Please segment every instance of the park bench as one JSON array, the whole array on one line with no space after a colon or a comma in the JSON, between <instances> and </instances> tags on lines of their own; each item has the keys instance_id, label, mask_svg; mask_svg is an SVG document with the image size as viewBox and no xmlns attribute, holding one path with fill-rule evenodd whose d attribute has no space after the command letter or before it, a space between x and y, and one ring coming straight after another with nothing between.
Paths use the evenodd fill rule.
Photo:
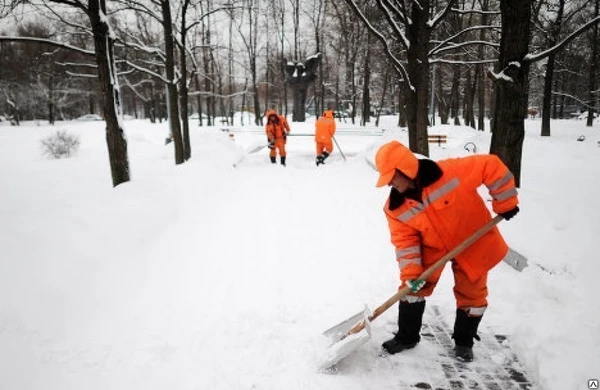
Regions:
<instances>
[{"instance_id":1,"label":"park bench","mask_svg":"<svg viewBox=\"0 0 600 390\"><path fill-rule=\"evenodd\" d=\"M442 146L442 144L446 144L447 142L447 135L443 134L429 134L428 137L428 141L431 142L436 143L439 145L437 146Z\"/></svg>"}]
</instances>

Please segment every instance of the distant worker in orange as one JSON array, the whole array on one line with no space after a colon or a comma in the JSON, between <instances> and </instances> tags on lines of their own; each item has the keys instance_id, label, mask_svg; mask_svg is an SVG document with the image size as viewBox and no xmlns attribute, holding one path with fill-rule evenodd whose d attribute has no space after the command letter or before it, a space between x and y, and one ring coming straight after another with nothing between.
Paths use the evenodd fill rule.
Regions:
<instances>
[{"instance_id":1,"label":"distant worker in orange","mask_svg":"<svg viewBox=\"0 0 600 390\"><path fill-rule=\"evenodd\" d=\"M517 192L513 175L506 166L497 156L490 154L447 159L436 162L428 159L419 159L406 147L398 141L392 141L381 146L376 155L376 166L380 176L376 186L391 186L391 191L384 208L400 272L401 283L410 287L411 293L399 301L398 331L393 338L383 343L382 348L391 355L415 347L420 340L420 332L426 297L431 295L441 275L442 267L426 280L417 279L424 271L492 219L487 207L477 190L482 185L486 186L492 200L491 205L494 212L509 220L519 212ZM453 336L455 343L455 356L459 360L472 362L474 339L480 340L477 334L479 324L488 305L487 275L507 254L508 248L498 228L495 227L451 260L454 277L454 294L456 302L456 313Z\"/></svg>"},{"instance_id":2,"label":"distant worker in orange","mask_svg":"<svg viewBox=\"0 0 600 390\"><path fill-rule=\"evenodd\" d=\"M286 151L285 147L287 136L290 131L290 127L285 117L277 114L273 109L266 111L267 124L266 122L265 128L266 134L269 142L268 146L270 150L269 154L271 163L275 164L277 153L280 155L280 162L284 167L286 164Z\"/></svg>"},{"instance_id":3,"label":"distant worker in orange","mask_svg":"<svg viewBox=\"0 0 600 390\"><path fill-rule=\"evenodd\" d=\"M336 123L334 119L334 115L332 110L329 109L324 111L321 117L316 121L315 128L316 155L316 165L324 164L325 159L333 152L333 144L332 140L336 130Z\"/></svg>"}]
</instances>

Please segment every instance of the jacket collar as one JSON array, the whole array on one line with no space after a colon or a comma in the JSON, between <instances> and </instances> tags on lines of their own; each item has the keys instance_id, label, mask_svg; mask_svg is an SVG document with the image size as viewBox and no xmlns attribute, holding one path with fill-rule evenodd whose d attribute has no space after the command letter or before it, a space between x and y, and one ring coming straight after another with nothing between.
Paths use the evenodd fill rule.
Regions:
<instances>
[{"instance_id":1,"label":"jacket collar","mask_svg":"<svg viewBox=\"0 0 600 390\"><path fill-rule=\"evenodd\" d=\"M391 188L389 199L389 210L392 211L403 205L407 197L409 198L421 201L421 196L423 189L431 185L440 179L443 174L442 170L438 164L432 160L426 159L418 159L419 165L417 175L414 181L417 188L403 193L398 192L395 188Z\"/></svg>"}]
</instances>

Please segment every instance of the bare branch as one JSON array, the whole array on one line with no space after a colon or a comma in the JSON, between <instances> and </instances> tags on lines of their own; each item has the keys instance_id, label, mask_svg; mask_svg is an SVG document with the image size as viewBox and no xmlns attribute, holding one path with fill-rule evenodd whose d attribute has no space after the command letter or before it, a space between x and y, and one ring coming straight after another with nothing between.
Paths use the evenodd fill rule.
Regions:
<instances>
[{"instance_id":1,"label":"bare branch","mask_svg":"<svg viewBox=\"0 0 600 390\"><path fill-rule=\"evenodd\" d=\"M170 81L165 78L161 75L146 68L144 68L140 66L129 61L125 61L126 64L131 67L145 73L150 75L159 79L165 83L169 83Z\"/></svg>"},{"instance_id":2,"label":"bare branch","mask_svg":"<svg viewBox=\"0 0 600 390\"><path fill-rule=\"evenodd\" d=\"M354 0L345 0L347 4L349 4L357 15L359 15L370 31L380 40L384 47L384 49L389 58L393 61L396 70L406 81L410 89L414 89L414 86L410 82L407 71L404 66L401 62L393 53L386 38L369 22L362 12L358 7ZM409 42L403 42L406 44Z\"/></svg>"},{"instance_id":3,"label":"bare branch","mask_svg":"<svg viewBox=\"0 0 600 390\"><path fill-rule=\"evenodd\" d=\"M428 24L430 28L435 28L445 17L451 10L452 4L453 6L456 1L457 0L450 0L444 9L439 13L431 20L428 23Z\"/></svg>"},{"instance_id":4,"label":"bare branch","mask_svg":"<svg viewBox=\"0 0 600 390\"><path fill-rule=\"evenodd\" d=\"M536 62L543 59L547 57L551 54L560 50L574 39L596 23L600 22L600 15L588 22L572 33L563 40L554 46L548 49L536 54L530 54L526 55L523 61L531 63Z\"/></svg>"},{"instance_id":5,"label":"bare branch","mask_svg":"<svg viewBox=\"0 0 600 390\"><path fill-rule=\"evenodd\" d=\"M478 30L487 29L500 29L502 26L487 25L489 26L475 26L466 28L442 41L430 51L428 55L432 56L436 54L441 51L442 51L442 47L463 34L474 31Z\"/></svg>"}]
</instances>

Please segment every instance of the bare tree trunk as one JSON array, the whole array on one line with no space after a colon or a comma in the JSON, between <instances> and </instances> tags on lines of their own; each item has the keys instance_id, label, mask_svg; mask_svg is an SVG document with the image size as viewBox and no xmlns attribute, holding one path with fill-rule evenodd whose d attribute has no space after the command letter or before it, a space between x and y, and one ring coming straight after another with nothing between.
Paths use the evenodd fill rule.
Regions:
<instances>
[{"instance_id":1,"label":"bare tree trunk","mask_svg":"<svg viewBox=\"0 0 600 390\"><path fill-rule=\"evenodd\" d=\"M397 99L398 97L398 127L407 127L406 99L406 85L402 80L399 84Z\"/></svg>"},{"instance_id":2,"label":"bare tree trunk","mask_svg":"<svg viewBox=\"0 0 600 390\"><path fill-rule=\"evenodd\" d=\"M555 56L553 52L549 56L547 61L544 82L544 90L542 111L542 115L541 136L551 136L550 119L550 109L552 101L552 88L554 81L554 74Z\"/></svg>"},{"instance_id":3,"label":"bare tree trunk","mask_svg":"<svg viewBox=\"0 0 600 390\"><path fill-rule=\"evenodd\" d=\"M438 108L440 119L440 124L448 124L450 109L449 105L450 101L449 96L447 97L444 93L443 88L442 75L442 71L445 66L442 64L438 64L436 67L436 77L435 77L437 81L435 87L437 91L436 96L436 100L438 104Z\"/></svg>"},{"instance_id":4,"label":"bare tree trunk","mask_svg":"<svg viewBox=\"0 0 600 390\"><path fill-rule=\"evenodd\" d=\"M475 95L474 90L474 84L471 79L471 69L468 69L467 73L466 86L464 105L463 112L463 116L465 121L465 125L470 127L475 128L474 105L474 99ZM477 80L477 75L475 75L474 79Z\"/></svg>"},{"instance_id":5,"label":"bare tree trunk","mask_svg":"<svg viewBox=\"0 0 600 390\"><path fill-rule=\"evenodd\" d=\"M460 71L461 73L460 65L456 64L453 68L453 80L451 89L450 108L450 116L454 118L454 125L459 126L461 125L459 113L460 101L459 95L460 81Z\"/></svg>"},{"instance_id":6,"label":"bare tree trunk","mask_svg":"<svg viewBox=\"0 0 600 390\"><path fill-rule=\"evenodd\" d=\"M48 90L49 88L48 105L48 118L49 124L54 125L55 120L54 105L54 78L52 74L50 74L49 81L49 85Z\"/></svg>"},{"instance_id":7,"label":"bare tree trunk","mask_svg":"<svg viewBox=\"0 0 600 390\"><path fill-rule=\"evenodd\" d=\"M591 45L592 45L592 51L589 72L589 94L588 115L586 124L587 128L593 126L596 109L596 103L598 91L596 91L596 73L598 58L598 25L596 22L593 27L593 33ZM599 16L599 6L600 0L595 0L595 17Z\"/></svg>"},{"instance_id":8,"label":"bare tree trunk","mask_svg":"<svg viewBox=\"0 0 600 390\"><path fill-rule=\"evenodd\" d=\"M390 79L390 67L386 67L386 69L383 78L383 88L381 97L381 101L377 113L375 125L377 128L379 125L379 121L382 109L383 109L386 95L387 93L388 86Z\"/></svg>"},{"instance_id":9,"label":"bare tree trunk","mask_svg":"<svg viewBox=\"0 0 600 390\"><path fill-rule=\"evenodd\" d=\"M502 26L499 60L500 71L502 71L509 77L511 81L501 78L496 78L496 103L493 124L493 132L490 152L499 156L514 175L516 185L520 187L522 150L524 138L524 122L527 106L528 96L527 91L529 68L529 63L523 61L528 52L530 36L531 14L531 0L505 0L500 3Z\"/></svg>"},{"instance_id":10,"label":"bare tree trunk","mask_svg":"<svg viewBox=\"0 0 600 390\"><path fill-rule=\"evenodd\" d=\"M180 51L180 65L181 69L180 84L181 115L183 123L183 151L185 160L189 160L191 157L191 145L189 127L188 100L187 73L186 44L186 37L187 33L186 20L187 9L189 5L189 0L185 0L182 2L181 17L181 27L180 42L181 46Z\"/></svg>"},{"instance_id":11,"label":"bare tree trunk","mask_svg":"<svg viewBox=\"0 0 600 390\"><path fill-rule=\"evenodd\" d=\"M170 128L174 146L175 158L175 163L180 164L185 161L179 114L179 102L176 82L175 77L175 52L174 45L173 28L170 5L170 0L161 0L161 7L163 19L163 25L165 45L167 87Z\"/></svg>"},{"instance_id":12,"label":"bare tree trunk","mask_svg":"<svg viewBox=\"0 0 600 390\"><path fill-rule=\"evenodd\" d=\"M407 59L408 61L407 70L413 89L405 88L409 91L407 101L407 107L409 138L409 143L410 149L414 152L419 153L425 156L429 156L428 133L427 134L428 122L428 112L430 80L430 66L428 56L428 48L430 40L431 31L428 25L429 21L429 13L430 4L429 0L424 0L420 2L420 7L412 7L412 11L411 18L413 22L408 35L410 38L410 45L407 52Z\"/></svg>"},{"instance_id":13,"label":"bare tree trunk","mask_svg":"<svg viewBox=\"0 0 600 390\"><path fill-rule=\"evenodd\" d=\"M362 106L362 110L361 125L366 127L366 123L370 121L370 79L371 75L370 62L370 48L369 35L367 35L367 49L364 62L365 60L363 73L363 85Z\"/></svg>"},{"instance_id":14,"label":"bare tree trunk","mask_svg":"<svg viewBox=\"0 0 600 390\"><path fill-rule=\"evenodd\" d=\"M551 136L550 119L550 112L552 100L552 88L554 81L555 53L553 52L548 57L546 68L544 83L544 91L542 111L542 119L541 136ZM565 0L560 0L556 19L552 26L550 33L549 47L553 46L557 43L562 25L562 19L564 10Z\"/></svg>"},{"instance_id":15,"label":"bare tree trunk","mask_svg":"<svg viewBox=\"0 0 600 390\"><path fill-rule=\"evenodd\" d=\"M478 110L478 124L477 129L480 131L485 131L485 104L486 82L484 72L484 65L479 63L478 68L477 78ZM479 35L479 40L484 43L486 39L486 30L481 28ZM483 45L480 45L479 50L479 58L482 59L485 57L485 49ZM487 25L488 21L488 16L484 13L481 17L481 25ZM485 0L482 5L482 10L488 10L489 6L488 0Z\"/></svg>"},{"instance_id":16,"label":"bare tree trunk","mask_svg":"<svg viewBox=\"0 0 600 390\"><path fill-rule=\"evenodd\" d=\"M98 74L102 92L104 117L106 122L106 135L113 187L130 180L127 144L123 129L120 120L121 105L114 51L114 38L109 33L109 27L107 23L105 0L89 0L88 15L93 33Z\"/></svg>"}]
</instances>

